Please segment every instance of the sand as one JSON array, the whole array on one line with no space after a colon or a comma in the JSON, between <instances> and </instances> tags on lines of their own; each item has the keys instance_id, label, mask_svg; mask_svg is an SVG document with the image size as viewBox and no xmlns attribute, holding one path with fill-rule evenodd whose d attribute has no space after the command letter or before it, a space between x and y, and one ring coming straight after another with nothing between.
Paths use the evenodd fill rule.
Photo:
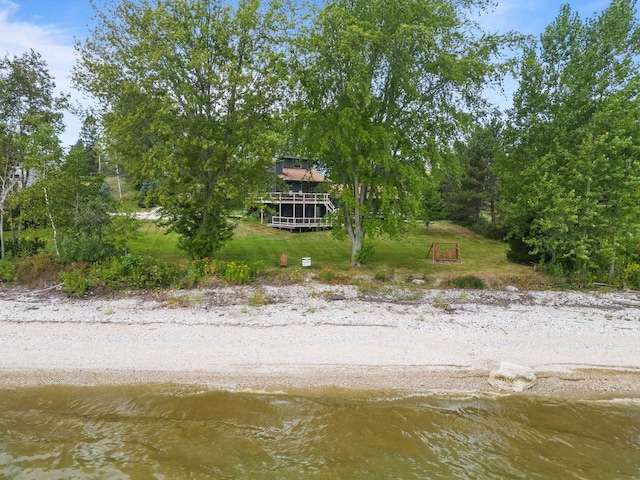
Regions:
<instances>
[{"instance_id":1,"label":"sand","mask_svg":"<svg viewBox=\"0 0 640 480\"><path fill-rule=\"evenodd\" d=\"M0 385L9 386L65 384L86 385L143 383L190 383L219 388L287 391L326 388L389 391L505 391L488 383L489 373L504 361L530 368L537 378L526 394L562 396L640 396L640 294L633 292L600 293L517 291L430 290L418 286L361 288L308 283L291 286L218 287L200 290L101 298L70 299L54 289L44 292L9 289L0 290Z\"/></svg>"}]
</instances>

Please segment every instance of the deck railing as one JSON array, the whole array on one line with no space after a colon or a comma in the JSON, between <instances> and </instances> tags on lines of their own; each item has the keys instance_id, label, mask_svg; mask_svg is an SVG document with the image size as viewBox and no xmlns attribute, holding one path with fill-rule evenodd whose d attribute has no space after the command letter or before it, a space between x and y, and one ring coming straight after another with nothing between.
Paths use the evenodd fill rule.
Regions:
<instances>
[{"instance_id":1,"label":"deck railing","mask_svg":"<svg viewBox=\"0 0 640 480\"><path fill-rule=\"evenodd\" d=\"M308 228L329 227L330 223L324 218L297 218L277 216L273 216L271 219L270 225L275 227L291 229L302 228Z\"/></svg>"},{"instance_id":2,"label":"deck railing","mask_svg":"<svg viewBox=\"0 0 640 480\"><path fill-rule=\"evenodd\" d=\"M336 209L329 196L327 193L305 193L291 192L287 193L279 192L271 192L262 197L262 203L290 203L311 205L309 204L318 205L324 205L329 213L334 213Z\"/></svg>"}]
</instances>

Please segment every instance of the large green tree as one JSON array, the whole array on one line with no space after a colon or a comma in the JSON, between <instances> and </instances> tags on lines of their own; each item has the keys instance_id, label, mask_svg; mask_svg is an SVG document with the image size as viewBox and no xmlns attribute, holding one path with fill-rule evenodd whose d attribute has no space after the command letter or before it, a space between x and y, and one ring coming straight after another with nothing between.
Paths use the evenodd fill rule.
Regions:
<instances>
[{"instance_id":1,"label":"large green tree","mask_svg":"<svg viewBox=\"0 0 640 480\"><path fill-rule=\"evenodd\" d=\"M78 45L79 61L75 74L76 82L101 102L105 134L111 153L137 181L152 180L157 185L164 214L172 230L180 235L179 243L193 258L210 256L231 237L233 227L228 220L229 208L263 180L283 137L280 123L286 79L283 68L286 45L282 38L288 19L281 4L275 1L263 6L259 0L242 0L228 3L220 0L123 0L108 2L108 8L96 11L97 23L88 40Z\"/></svg>"},{"instance_id":2,"label":"large green tree","mask_svg":"<svg viewBox=\"0 0 640 480\"><path fill-rule=\"evenodd\" d=\"M352 244L351 263L358 263L365 235L398 234L421 209L421 192L429 190L423 185L429 170L439 168L455 137L468 122L468 113L482 106L481 87L496 71L492 61L500 43L500 38L481 35L468 14L472 9L483 8L485 1L424 0L334 0L327 3L301 32L299 46L299 103L296 115L300 129L297 133L306 145L308 154L324 166L340 205L333 231L347 234Z\"/></svg>"},{"instance_id":3,"label":"large green tree","mask_svg":"<svg viewBox=\"0 0 640 480\"><path fill-rule=\"evenodd\" d=\"M19 56L6 56L0 60L0 232L4 227L4 222L11 194L18 188L24 189L34 181L34 177L51 163L58 162L63 154L58 137L63 130L62 119L63 112L67 105L67 97L55 95L55 84L41 55L32 50ZM4 257L5 251L4 236L0 234L0 256ZM22 212L17 213L18 230L20 231Z\"/></svg>"},{"instance_id":4,"label":"large green tree","mask_svg":"<svg viewBox=\"0 0 640 480\"><path fill-rule=\"evenodd\" d=\"M634 0L615 0L600 14L583 21L567 4L541 36L539 44L526 49L522 62L520 87L516 94L511 120L512 150L500 169L500 180L503 193L503 215L514 249L523 248L531 259L554 265L559 272L576 275L583 279L606 279L615 276L618 264L625 258L625 249L640 232L640 123L640 72L639 68L640 36Z\"/></svg>"},{"instance_id":5,"label":"large green tree","mask_svg":"<svg viewBox=\"0 0 640 480\"><path fill-rule=\"evenodd\" d=\"M443 183L441 187L442 195L449 217L453 220L467 226L489 232L498 224L498 178L496 174L496 166L505 152L502 132L503 128L500 120L494 118L485 124L481 124L473 128L468 138L456 144L455 155L457 166Z\"/></svg>"}]
</instances>

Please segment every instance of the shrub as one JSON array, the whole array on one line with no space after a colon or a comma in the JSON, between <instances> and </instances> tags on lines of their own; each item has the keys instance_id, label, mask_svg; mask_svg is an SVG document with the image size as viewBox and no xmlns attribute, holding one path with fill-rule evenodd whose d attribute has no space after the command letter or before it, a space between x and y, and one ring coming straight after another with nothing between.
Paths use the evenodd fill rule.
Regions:
<instances>
[{"instance_id":1,"label":"shrub","mask_svg":"<svg viewBox=\"0 0 640 480\"><path fill-rule=\"evenodd\" d=\"M636 263L630 263L622 272L621 277L622 281L626 288L633 289L640 289L640 264Z\"/></svg>"},{"instance_id":2,"label":"shrub","mask_svg":"<svg viewBox=\"0 0 640 480\"><path fill-rule=\"evenodd\" d=\"M356 255L355 259L358 264L365 264L369 263L374 253L374 247L372 243L363 241L361 249Z\"/></svg>"},{"instance_id":3,"label":"shrub","mask_svg":"<svg viewBox=\"0 0 640 480\"><path fill-rule=\"evenodd\" d=\"M320 282L332 284L343 283L348 283L348 278L344 275L338 273L328 267L324 267L317 273L316 277Z\"/></svg>"},{"instance_id":4,"label":"shrub","mask_svg":"<svg viewBox=\"0 0 640 480\"><path fill-rule=\"evenodd\" d=\"M129 288L146 290L160 288L180 287L186 275L187 269L178 265L173 265L163 261L157 260L151 257L129 254L122 257L114 257L101 264L95 264L89 269L94 286L108 290L119 290Z\"/></svg>"},{"instance_id":5,"label":"shrub","mask_svg":"<svg viewBox=\"0 0 640 480\"><path fill-rule=\"evenodd\" d=\"M185 268L180 285L181 288L192 288L197 286L202 283L203 280L212 274L212 271L215 271L215 266L212 270L212 264L210 261L203 259L198 259L190 262Z\"/></svg>"},{"instance_id":6,"label":"shrub","mask_svg":"<svg viewBox=\"0 0 640 480\"><path fill-rule=\"evenodd\" d=\"M252 295L248 298L247 303L250 306L262 306L270 304L274 302L274 299L266 293L266 291L262 286L254 291Z\"/></svg>"},{"instance_id":7,"label":"shrub","mask_svg":"<svg viewBox=\"0 0 640 480\"><path fill-rule=\"evenodd\" d=\"M18 283L30 287L36 287L41 288L46 286L52 282L58 281L60 272L60 266L56 261L54 255L46 254L42 254L24 258L16 262L16 267L14 279Z\"/></svg>"},{"instance_id":8,"label":"shrub","mask_svg":"<svg viewBox=\"0 0 640 480\"><path fill-rule=\"evenodd\" d=\"M245 284L249 283L252 279L251 269L248 265L242 264L237 264L232 261L227 263L220 269L222 277L227 281L234 284Z\"/></svg>"},{"instance_id":9,"label":"shrub","mask_svg":"<svg viewBox=\"0 0 640 480\"><path fill-rule=\"evenodd\" d=\"M75 266L68 271L62 273L61 276L63 283L63 291L72 296L79 298L86 294L94 285L91 279L91 276L89 270L85 264L81 266Z\"/></svg>"},{"instance_id":10,"label":"shrub","mask_svg":"<svg viewBox=\"0 0 640 480\"><path fill-rule=\"evenodd\" d=\"M479 278L475 276L471 275L459 277L451 279L451 285L456 288L482 289L484 288L484 282Z\"/></svg>"},{"instance_id":11,"label":"shrub","mask_svg":"<svg viewBox=\"0 0 640 480\"><path fill-rule=\"evenodd\" d=\"M116 254L116 249L114 245L106 241L101 237L97 235L69 235L61 237L58 243L60 255L59 261L65 264L76 262L86 262L91 263L103 260Z\"/></svg>"},{"instance_id":12,"label":"shrub","mask_svg":"<svg viewBox=\"0 0 640 480\"><path fill-rule=\"evenodd\" d=\"M392 280L394 276L394 271L392 270L388 272L384 271L379 271L375 272L374 277L375 280L379 282L384 282Z\"/></svg>"},{"instance_id":13,"label":"shrub","mask_svg":"<svg viewBox=\"0 0 640 480\"><path fill-rule=\"evenodd\" d=\"M16 269L16 263L8 260L0 260L0 282L10 282L14 280Z\"/></svg>"},{"instance_id":14,"label":"shrub","mask_svg":"<svg viewBox=\"0 0 640 480\"><path fill-rule=\"evenodd\" d=\"M6 247L6 251L7 255L15 257L25 257L37 255L44 252L46 247L46 241L35 237L31 239L22 238L13 240L8 243Z\"/></svg>"}]
</instances>

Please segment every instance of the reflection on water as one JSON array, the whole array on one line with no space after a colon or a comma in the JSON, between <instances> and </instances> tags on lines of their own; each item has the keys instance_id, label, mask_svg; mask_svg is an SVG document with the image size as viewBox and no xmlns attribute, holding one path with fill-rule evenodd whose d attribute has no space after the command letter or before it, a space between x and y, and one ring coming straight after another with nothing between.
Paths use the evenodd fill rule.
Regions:
<instances>
[{"instance_id":1,"label":"reflection on water","mask_svg":"<svg viewBox=\"0 0 640 480\"><path fill-rule=\"evenodd\" d=\"M124 387L28 387L0 390L0 478L34 479L91 478L293 479L308 478L368 479L455 478L574 478L579 479L640 478L640 402L632 400L599 402L560 401L518 396L495 397L484 395L421 395L394 399L378 396L348 397L344 395L303 396L198 390L194 387L160 386L132 386Z\"/></svg>"}]
</instances>

